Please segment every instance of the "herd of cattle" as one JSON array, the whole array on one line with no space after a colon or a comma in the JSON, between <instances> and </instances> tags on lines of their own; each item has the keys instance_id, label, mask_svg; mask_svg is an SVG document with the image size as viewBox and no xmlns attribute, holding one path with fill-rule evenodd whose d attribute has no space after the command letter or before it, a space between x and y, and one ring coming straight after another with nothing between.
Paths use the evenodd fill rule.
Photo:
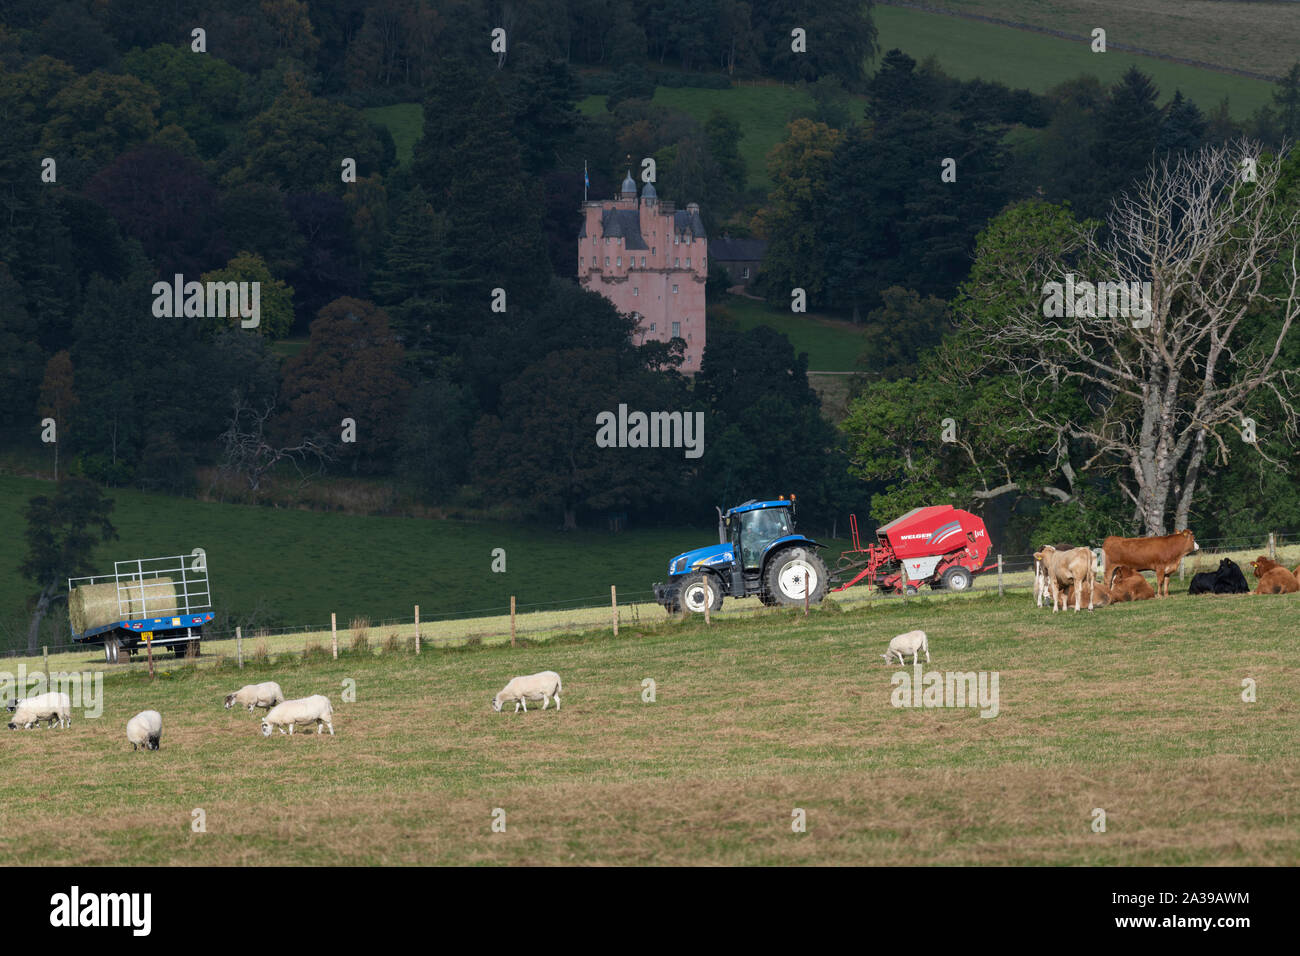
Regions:
<instances>
[{"instance_id":1,"label":"herd of cattle","mask_svg":"<svg viewBox=\"0 0 1300 956\"><path fill-rule=\"evenodd\" d=\"M1035 592L1038 605L1050 598L1053 611L1063 610L1072 602L1077 612L1085 602L1089 609L1114 603L1169 596L1169 581L1186 555L1200 549L1191 530L1184 530L1174 534L1139 538L1107 537L1102 546L1103 569L1101 579L1097 579L1094 553L1086 547L1045 546L1034 554L1036 565ZM1217 570L1194 574L1188 594L1245 594L1251 590L1240 566L1224 557ZM1250 564L1257 583L1255 594L1281 594L1300 592L1300 566L1291 571L1264 555ZM1157 577L1154 589L1143 575L1143 571L1153 571Z\"/></svg>"}]
</instances>

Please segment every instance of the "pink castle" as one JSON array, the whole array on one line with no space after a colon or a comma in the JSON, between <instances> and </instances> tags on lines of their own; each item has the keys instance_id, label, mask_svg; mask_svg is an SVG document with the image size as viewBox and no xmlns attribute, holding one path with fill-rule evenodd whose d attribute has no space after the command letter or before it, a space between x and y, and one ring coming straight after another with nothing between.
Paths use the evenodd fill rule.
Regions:
<instances>
[{"instance_id":1,"label":"pink castle","mask_svg":"<svg viewBox=\"0 0 1300 956\"><path fill-rule=\"evenodd\" d=\"M686 347L682 372L698 373L705 344L705 284L707 277L707 240L697 203L688 203L684 211L675 210L675 203L659 200L652 184L646 184L638 200L636 184L629 172L617 199L585 202L581 208L584 218L578 241L578 277L581 285L606 297L621 311L637 317L639 341L683 339Z\"/></svg>"}]
</instances>

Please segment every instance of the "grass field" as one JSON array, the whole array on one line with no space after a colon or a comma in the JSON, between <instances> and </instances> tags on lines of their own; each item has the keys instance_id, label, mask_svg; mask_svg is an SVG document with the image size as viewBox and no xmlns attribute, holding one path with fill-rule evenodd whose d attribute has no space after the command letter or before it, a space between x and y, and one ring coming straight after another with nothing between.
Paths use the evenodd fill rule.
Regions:
<instances>
[{"instance_id":1,"label":"grass field","mask_svg":"<svg viewBox=\"0 0 1300 956\"><path fill-rule=\"evenodd\" d=\"M1055 617L1023 596L900 602L849 612L767 612L744 620L660 624L521 647L326 656L162 671L152 684L141 673L105 677L101 718L75 716L70 730L5 732L7 796L0 804L0 861L9 863L289 865L293 864L1300 864L1300 740L1294 732L1300 674L1293 665L1297 597L1173 598ZM985 718L973 708L891 707L893 667L879 658L890 636L917 626L931 635L932 670L998 672L997 716ZM292 696L325 693L335 702L335 735L262 738L254 715L221 709L221 697L246 682L273 678ZM510 676L552 667L564 678L563 711L493 714L487 702ZM163 714L162 750L133 754L123 735L126 719L145 707ZM1256 681L1258 702L1241 701L1243 679ZM1106 812L1106 833L1091 832L1094 807ZM794 809L806 812L807 833L792 832ZM355 703L340 698L344 681L355 681ZM644 680L655 681L655 702L643 701ZM505 813L506 832L491 831L497 809ZM194 811L203 810L206 832L193 832Z\"/></svg>"},{"instance_id":2,"label":"grass field","mask_svg":"<svg viewBox=\"0 0 1300 956\"><path fill-rule=\"evenodd\" d=\"M399 165L404 167L408 165L412 159L414 146L423 133L423 111L420 103L400 103L384 107L367 108L364 112L370 120L387 127L393 138Z\"/></svg>"},{"instance_id":3,"label":"grass field","mask_svg":"<svg viewBox=\"0 0 1300 956\"><path fill-rule=\"evenodd\" d=\"M981 78L1040 93L1065 80L1087 73L1095 75L1105 84L1114 84L1132 64L1152 77L1159 88L1162 103L1167 102L1178 88L1207 112L1228 95L1231 115L1240 120L1262 105L1271 105L1272 85L1266 82L1118 51L1094 54L1086 44L1011 28L910 9L877 5L873 10L882 51L897 47L919 60L934 54L945 72L962 79ZM1076 21L1059 22L1051 9L1060 5L1024 2L1019 7L1037 6L1037 20L1061 30L1075 30ZM1280 17L1278 6L1218 3L1185 4L1221 10L1232 7L1234 16L1242 6L1259 6L1258 15ZM1163 35L1134 34L1127 42L1164 51ZM1086 36L1097 25L1108 27L1108 39L1121 41L1121 33L1109 18L1079 31ZM1240 31L1242 42L1250 43L1268 28ZM1129 4L1129 18L1141 18L1141 4ZM1238 32L1235 25L1206 35L1212 36ZM1012 13L979 12L1014 20ZM1098 5L1117 11L1121 4L1108 3ZM1287 12L1293 20L1300 20L1293 10Z\"/></svg>"},{"instance_id":4,"label":"grass field","mask_svg":"<svg viewBox=\"0 0 1300 956\"><path fill-rule=\"evenodd\" d=\"M797 352L808 353L810 371L859 371L857 360L864 347L862 330L851 323L811 313L798 314L785 310L773 309L764 302L730 294L722 304L743 330L765 325L787 336Z\"/></svg>"},{"instance_id":5,"label":"grass field","mask_svg":"<svg viewBox=\"0 0 1300 956\"><path fill-rule=\"evenodd\" d=\"M1222 0L1045 0L926 0L927 5L970 14L978 14L1086 36L1097 26L1106 27L1109 40L1158 51L1164 54L1277 77L1287 72L1300 52L1300 17L1291 2L1234 2Z\"/></svg>"},{"instance_id":6,"label":"grass field","mask_svg":"<svg viewBox=\"0 0 1300 956\"><path fill-rule=\"evenodd\" d=\"M363 615L376 622L386 618L410 618L416 603L426 618L453 612L487 613L507 606L513 593L521 606L581 599L595 604L615 584L625 601L648 600L651 585L665 576L669 557L717 539L713 526L672 530L640 529L617 534L591 529L566 533L541 527L494 522L445 521L348 515L214 503L113 488L108 494L117 502L112 517L121 539L99 548L93 558L100 572L111 572L114 560L189 553L195 547L206 548L215 604L248 610L260 606L286 625L327 625L332 610L342 622ZM10 634L9 646L26 633L24 607L32 586L17 572L23 558L21 511L30 497L50 491L50 482L0 476L0 526L20 530L0 552L0 623ZM506 550L506 573L491 572L494 548ZM58 642L67 641L66 630L53 633Z\"/></svg>"},{"instance_id":7,"label":"grass field","mask_svg":"<svg viewBox=\"0 0 1300 956\"><path fill-rule=\"evenodd\" d=\"M657 87L652 102L686 113L703 124L712 111L717 110L737 119L743 134L739 144L740 153L745 162L749 186L758 186L765 192L773 186L767 171L767 154L785 137L787 125L792 114L811 105L811 96L802 89L775 84L740 85L726 90ZM605 96L589 96L579 103L579 109L590 114L604 113Z\"/></svg>"}]
</instances>

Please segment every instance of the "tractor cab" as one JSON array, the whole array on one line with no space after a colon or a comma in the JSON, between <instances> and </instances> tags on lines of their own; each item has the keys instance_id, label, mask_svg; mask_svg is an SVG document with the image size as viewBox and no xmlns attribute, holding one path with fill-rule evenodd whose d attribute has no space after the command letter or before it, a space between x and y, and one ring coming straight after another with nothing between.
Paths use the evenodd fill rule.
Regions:
<instances>
[{"instance_id":1,"label":"tractor cab","mask_svg":"<svg viewBox=\"0 0 1300 956\"><path fill-rule=\"evenodd\" d=\"M794 531L791 502L755 502L751 501L732 509L723 516L726 531L722 543L730 543L735 554L740 556L743 569L751 571L759 569L769 546L778 539L792 535Z\"/></svg>"}]
</instances>

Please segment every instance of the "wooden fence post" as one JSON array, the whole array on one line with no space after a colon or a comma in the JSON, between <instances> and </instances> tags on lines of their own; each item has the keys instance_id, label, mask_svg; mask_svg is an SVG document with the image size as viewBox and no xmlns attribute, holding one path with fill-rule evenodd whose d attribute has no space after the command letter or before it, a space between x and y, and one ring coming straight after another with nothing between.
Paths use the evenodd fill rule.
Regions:
<instances>
[{"instance_id":1,"label":"wooden fence post","mask_svg":"<svg viewBox=\"0 0 1300 956\"><path fill-rule=\"evenodd\" d=\"M47 687L50 681L48 657L48 645L42 645L43 657L43 661Z\"/></svg>"},{"instance_id":2,"label":"wooden fence post","mask_svg":"<svg viewBox=\"0 0 1300 956\"><path fill-rule=\"evenodd\" d=\"M997 555L998 577L998 586L999 598L1003 598L1004 594L1003 569L1003 557L1000 553Z\"/></svg>"},{"instance_id":3,"label":"wooden fence post","mask_svg":"<svg viewBox=\"0 0 1300 956\"><path fill-rule=\"evenodd\" d=\"M337 659L338 655L336 612L331 612L332 653L334 659Z\"/></svg>"},{"instance_id":4,"label":"wooden fence post","mask_svg":"<svg viewBox=\"0 0 1300 956\"><path fill-rule=\"evenodd\" d=\"M516 598L513 594L510 599L510 618L511 640L511 646L515 647L516 621Z\"/></svg>"},{"instance_id":5,"label":"wooden fence post","mask_svg":"<svg viewBox=\"0 0 1300 956\"><path fill-rule=\"evenodd\" d=\"M611 601L613 624L613 636L617 638L619 630L619 619L616 592L616 586L611 584Z\"/></svg>"},{"instance_id":6,"label":"wooden fence post","mask_svg":"<svg viewBox=\"0 0 1300 956\"><path fill-rule=\"evenodd\" d=\"M706 626L711 626L710 606L712 601L709 598L709 580L707 574L702 576L702 584L705 596L704 603L704 615ZM683 612L686 613L686 607L683 601Z\"/></svg>"},{"instance_id":7,"label":"wooden fence post","mask_svg":"<svg viewBox=\"0 0 1300 956\"><path fill-rule=\"evenodd\" d=\"M420 641L419 618L419 605L414 605L414 612L415 646L415 651L417 655L420 654Z\"/></svg>"},{"instance_id":8,"label":"wooden fence post","mask_svg":"<svg viewBox=\"0 0 1300 956\"><path fill-rule=\"evenodd\" d=\"M1268 539L1268 553L1271 560L1276 560L1275 539L1275 533L1270 531Z\"/></svg>"},{"instance_id":9,"label":"wooden fence post","mask_svg":"<svg viewBox=\"0 0 1300 956\"><path fill-rule=\"evenodd\" d=\"M241 627L237 626L236 631L236 638L237 660L238 666L241 670L244 666L242 652L242 631Z\"/></svg>"},{"instance_id":10,"label":"wooden fence post","mask_svg":"<svg viewBox=\"0 0 1300 956\"><path fill-rule=\"evenodd\" d=\"M151 681L154 677L154 662L152 652L152 640L150 637L146 642L150 675Z\"/></svg>"}]
</instances>

